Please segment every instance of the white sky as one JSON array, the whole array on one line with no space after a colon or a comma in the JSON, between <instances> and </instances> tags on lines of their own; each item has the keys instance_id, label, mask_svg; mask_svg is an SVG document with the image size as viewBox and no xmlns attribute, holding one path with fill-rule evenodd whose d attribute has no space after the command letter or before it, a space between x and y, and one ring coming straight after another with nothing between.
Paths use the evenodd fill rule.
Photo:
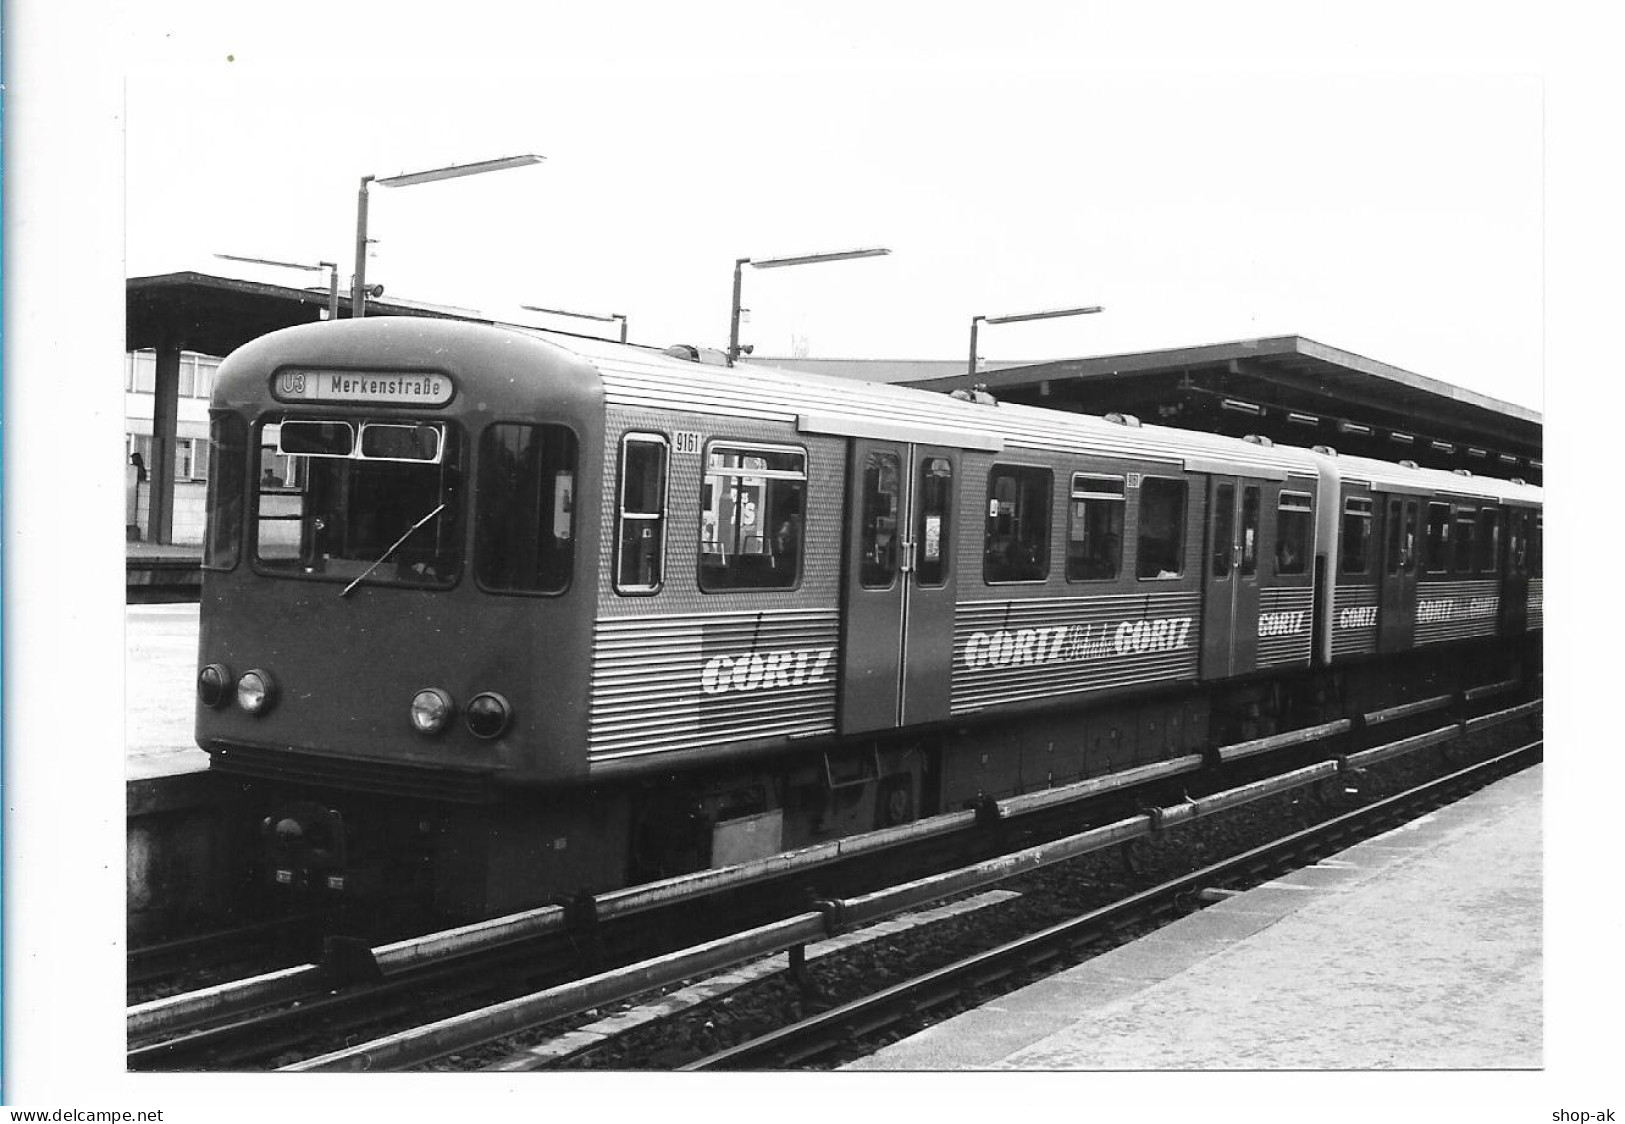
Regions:
<instances>
[{"instance_id":1,"label":"white sky","mask_svg":"<svg viewBox=\"0 0 1625 1124\"><path fill-rule=\"evenodd\" d=\"M1062 1077L1027 1087L963 1077L925 1097L933 1117L1006 1114L1036 1093L1123 1113L1238 1119L1550 1120L1553 1110L1616 1107L1619 899L1585 892L1618 842L1593 798L1620 788L1606 723L1583 723L1617 659L1577 660L1590 634L1618 634L1559 572L1569 558L1620 557L1618 536L1584 497L1580 452L1615 447L1621 198L1617 34L1586 5L1378 2L1311 17L1303 3L826 3L781 13L762 4L229 3L11 0L5 7L5 545L5 1102L40 1107L167 1109L166 1121L298 1119L453 1119L475 1112L589 1111L603 1084L331 1081L122 1075L123 793L119 683L123 400L119 388L125 277L182 269L230 273L214 252L352 264L357 179L529 151L548 157L540 168L373 193L371 277L394 295L518 317L521 303L630 315L637 342L725 344L732 260L882 244L890 258L746 274L744 339L769 356L805 337L813 356L964 359L970 316L1102 303L1102 316L984 328L984 356L1037 360L1293 333L1548 413L1549 607L1548 711L1555 766L1548 769L1547 1072L1537 1075ZM882 1081L648 1080L623 1094L675 1110L821 1120L847 1102L918 1114L920 1091ZM298 284L306 275L241 267L244 276Z\"/></svg>"}]
</instances>

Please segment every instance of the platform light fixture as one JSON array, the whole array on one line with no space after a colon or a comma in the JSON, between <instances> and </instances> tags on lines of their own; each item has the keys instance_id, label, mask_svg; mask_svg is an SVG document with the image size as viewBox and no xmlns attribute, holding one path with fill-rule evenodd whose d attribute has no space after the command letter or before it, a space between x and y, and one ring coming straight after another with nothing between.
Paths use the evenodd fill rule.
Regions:
<instances>
[{"instance_id":1,"label":"platform light fixture","mask_svg":"<svg viewBox=\"0 0 1625 1124\"><path fill-rule=\"evenodd\" d=\"M374 183L384 187L398 187L483 174L541 163L545 157L532 154L514 156L384 177L362 176L358 192L355 267L352 282L352 317L364 318L367 292L365 279L369 188Z\"/></svg>"},{"instance_id":2,"label":"platform light fixture","mask_svg":"<svg viewBox=\"0 0 1625 1124\"><path fill-rule=\"evenodd\" d=\"M322 261L314 265L253 257L217 253L213 256L219 259L284 268L318 272L324 269L329 270L328 283L329 300L328 309L328 319L335 321L338 317L338 263Z\"/></svg>"},{"instance_id":3,"label":"platform light fixture","mask_svg":"<svg viewBox=\"0 0 1625 1124\"><path fill-rule=\"evenodd\" d=\"M875 247L759 260L748 258L736 259L733 281L729 344L726 356L726 365L732 367L741 352L739 337L743 267L749 265L755 269L776 268L890 255L891 249Z\"/></svg>"},{"instance_id":4,"label":"platform light fixture","mask_svg":"<svg viewBox=\"0 0 1625 1124\"><path fill-rule=\"evenodd\" d=\"M531 305L520 305L523 309L552 315L604 322L612 322L619 321L620 325L619 336L619 342L625 344L628 338L628 319L626 315L613 313L606 315L581 313L565 310L552 309Z\"/></svg>"},{"instance_id":5,"label":"platform light fixture","mask_svg":"<svg viewBox=\"0 0 1625 1124\"><path fill-rule=\"evenodd\" d=\"M972 318L970 330L970 342L968 374L975 375L977 368L977 346L980 323L999 324L1066 317L1104 312L1103 306L1083 307L1051 310L995 316L978 315Z\"/></svg>"}]
</instances>

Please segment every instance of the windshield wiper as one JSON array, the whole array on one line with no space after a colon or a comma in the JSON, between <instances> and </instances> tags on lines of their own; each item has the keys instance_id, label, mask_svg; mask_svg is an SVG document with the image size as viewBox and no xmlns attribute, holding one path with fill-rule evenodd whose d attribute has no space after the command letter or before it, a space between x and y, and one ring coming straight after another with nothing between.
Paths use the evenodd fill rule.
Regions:
<instances>
[{"instance_id":1,"label":"windshield wiper","mask_svg":"<svg viewBox=\"0 0 1625 1124\"><path fill-rule=\"evenodd\" d=\"M420 519L409 528L372 564L340 592L341 598L348 596L351 591L380 566L385 563L410 536L436 516L447 506L443 501L434 509Z\"/></svg>"}]
</instances>

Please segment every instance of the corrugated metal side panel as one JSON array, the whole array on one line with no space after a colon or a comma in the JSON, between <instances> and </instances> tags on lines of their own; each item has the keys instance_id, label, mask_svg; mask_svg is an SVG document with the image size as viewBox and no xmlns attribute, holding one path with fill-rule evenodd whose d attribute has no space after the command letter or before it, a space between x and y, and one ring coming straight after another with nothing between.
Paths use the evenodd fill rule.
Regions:
<instances>
[{"instance_id":1,"label":"corrugated metal side panel","mask_svg":"<svg viewBox=\"0 0 1625 1124\"><path fill-rule=\"evenodd\" d=\"M1493 579L1432 582L1419 585L1414 643L1418 646L1482 636L1492 636L1496 633L1499 602L1499 581Z\"/></svg>"},{"instance_id":2,"label":"corrugated metal side panel","mask_svg":"<svg viewBox=\"0 0 1625 1124\"><path fill-rule=\"evenodd\" d=\"M960 602L956 611L951 711L959 714L1001 704L1157 682L1193 681L1196 677L1200 649L1198 592Z\"/></svg>"},{"instance_id":3,"label":"corrugated metal side panel","mask_svg":"<svg viewBox=\"0 0 1625 1124\"><path fill-rule=\"evenodd\" d=\"M596 623L589 723L589 760L600 762L712 746L734 741L833 733L838 679L838 615L835 611L789 610L619 620L601 619Z\"/></svg>"},{"instance_id":4,"label":"corrugated metal side panel","mask_svg":"<svg viewBox=\"0 0 1625 1124\"><path fill-rule=\"evenodd\" d=\"M1527 629L1532 630L1543 630L1543 580L1539 578L1531 578L1528 585L1527 614Z\"/></svg>"},{"instance_id":5,"label":"corrugated metal side panel","mask_svg":"<svg viewBox=\"0 0 1625 1124\"><path fill-rule=\"evenodd\" d=\"M1310 657L1313 625L1312 614L1313 589L1309 587L1267 588L1260 591L1260 613L1257 664L1260 668L1308 664Z\"/></svg>"},{"instance_id":6,"label":"corrugated metal side panel","mask_svg":"<svg viewBox=\"0 0 1625 1124\"><path fill-rule=\"evenodd\" d=\"M1380 606L1380 586L1365 586L1339 585L1335 591L1332 619L1332 655L1336 658L1376 653L1378 638L1378 617Z\"/></svg>"}]
</instances>

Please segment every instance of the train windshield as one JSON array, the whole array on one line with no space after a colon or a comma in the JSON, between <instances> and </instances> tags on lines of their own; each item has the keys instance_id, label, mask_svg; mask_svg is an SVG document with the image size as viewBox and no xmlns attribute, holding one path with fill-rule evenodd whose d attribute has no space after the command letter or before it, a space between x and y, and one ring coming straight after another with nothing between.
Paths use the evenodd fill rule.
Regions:
<instances>
[{"instance_id":1,"label":"train windshield","mask_svg":"<svg viewBox=\"0 0 1625 1124\"><path fill-rule=\"evenodd\" d=\"M459 537L462 479L458 429L443 422L410 422L395 418L318 418L274 416L260 426L255 558L260 571L298 578L444 588L457 580L462 560Z\"/></svg>"}]
</instances>

